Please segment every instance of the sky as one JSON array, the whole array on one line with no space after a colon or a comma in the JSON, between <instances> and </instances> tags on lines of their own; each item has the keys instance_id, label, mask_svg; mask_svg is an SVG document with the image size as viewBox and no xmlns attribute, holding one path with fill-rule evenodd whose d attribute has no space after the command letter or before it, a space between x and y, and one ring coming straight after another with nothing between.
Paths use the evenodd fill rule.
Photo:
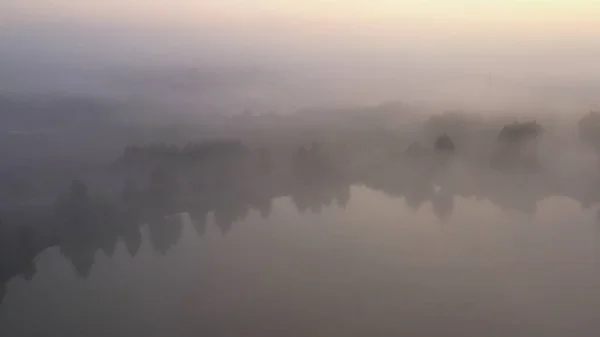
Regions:
<instances>
[{"instance_id":1,"label":"sky","mask_svg":"<svg viewBox=\"0 0 600 337\"><path fill-rule=\"evenodd\" d=\"M431 0L409 1L387 0L14 0L0 0L0 28L9 32L26 30L30 27L47 26L89 27L96 29L145 30L149 33L159 32L159 39L166 32L181 35L211 33L240 38L255 37L284 40L288 38L311 39L317 41L343 43L347 41L359 43L366 42L373 44L430 43L471 47L502 47L518 43L539 46L564 46L598 44L600 32L600 0Z\"/></svg>"},{"instance_id":2,"label":"sky","mask_svg":"<svg viewBox=\"0 0 600 337\"><path fill-rule=\"evenodd\" d=\"M254 45L266 44L284 49L332 48L342 50L349 45L370 48L386 49L409 48L432 52L459 50L466 52L503 53L527 53L534 49L539 53L551 50L558 55L568 50L597 55L600 43L600 0L422 0L418 1L378 0L0 0L0 43L10 39L26 44L28 39L43 39L49 45L55 40L76 40L75 35L95 40L144 39L164 42L212 40L239 45L252 41Z\"/></svg>"},{"instance_id":3,"label":"sky","mask_svg":"<svg viewBox=\"0 0 600 337\"><path fill-rule=\"evenodd\" d=\"M441 73L489 75L523 79L537 77L539 81L590 81L600 77L600 0L431 0L411 1L389 0L16 0L0 0L0 70L5 63L12 69L18 69L15 63L55 64L82 67L103 64L145 65L153 63L182 65L199 64L250 64L268 67L311 67L315 74L331 72L343 82L352 77L355 82L363 76L370 76L376 84L381 78L402 76L410 68L417 76L437 76ZM31 69L29 64L21 68Z\"/></svg>"},{"instance_id":4,"label":"sky","mask_svg":"<svg viewBox=\"0 0 600 337\"><path fill-rule=\"evenodd\" d=\"M528 52L532 49L552 49L562 54L567 49L596 51L600 46L600 0L432 0L410 1L386 0L18 0L0 0L0 27L8 36L43 30L47 34L55 29L57 37L88 33L94 40L99 35L116 39L146 35L149 39L172 40L201 40L212 39L239 44L249 40L283 48L326 48L333 43L340 50L349 45L367 48L391 49L406 47L434 52L462 49L467 52Z\"/></svg>"},{"instance_id":5,"label":"sky","mask_svg":"<svg viewBox=\"0 0 600 337\"><path fill-rule=\"evenodd\" d=\"M589 25L597 29L600 25L596 19L600 11L600 2L593 0L431 0L409 1L385 0L19 0L2 0L0 7L10 21L26 22L33 20L98 20L158 23L163 22L224 21L241 23L285 20L292 21L342 23L346 24L385 23L392 23L400 21L419 21L434 24L458 23L465 26L485 30L513 24L527 26L544 25L549 30L565 28L574 29L578 26Z\"/></svg>"}]
</instances>

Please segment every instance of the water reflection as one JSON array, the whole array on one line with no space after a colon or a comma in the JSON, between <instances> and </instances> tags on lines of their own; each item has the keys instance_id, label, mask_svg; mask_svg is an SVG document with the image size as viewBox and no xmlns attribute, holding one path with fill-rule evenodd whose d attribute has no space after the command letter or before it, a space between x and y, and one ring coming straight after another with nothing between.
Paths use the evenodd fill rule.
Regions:
<instances>
[{"instance_id":1,"label":"water reflection","mask_svg":"<svg viewBox=\"0 0 600 337\"><path fill-rule=\"evenodd\" d=\"M6 291L6 283L16 275L30 280L36 272L35 257L50 247L57 246L81 278L89 277L98 250L112 257L119 240L123 241L129 254L135 257L142 244L141 225L147 225L153 250L165 255L182 237L182 213L188 213L198 236L205 234L209 213L214 216L216 226L225 235L252 210L258 211L262 217L270 217L273 199L283 196L289 197L299 212L319 213L323 208L334 204L345 208L351 198L351 186L362 185L394 197L403 198L408 206L416 211L429 202L434 215L442 221L452 217L456 197L488 200L499 207L534 214L539 201L552 196L567 196L579 202L582 207L589 207L600 201L597 176L581 177L587 183L578 185L541 171L498 171L446 152L425 153L412 145L407 153L387 156L385 161L374 161L361 166L352 166L344 158L348 153L314 144L296 149L290 154L275 154L265 149L251 149L238 142L223 141L186 146L182 149L166 146L126 149L122 158L101 177L91 176L86 179L73 179L69 186L51 203L44 204L16 202L5 205L0 214L0 302Z\"/></svg>"}]
</instances>

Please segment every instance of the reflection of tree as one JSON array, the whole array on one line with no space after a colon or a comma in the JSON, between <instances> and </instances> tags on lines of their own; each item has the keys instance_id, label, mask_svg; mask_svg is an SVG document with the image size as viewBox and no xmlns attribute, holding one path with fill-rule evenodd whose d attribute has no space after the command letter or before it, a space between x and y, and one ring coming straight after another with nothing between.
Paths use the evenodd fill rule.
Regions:
<instances>
[{"instance_id":1,"label":"reflection of tree","mask_svg":"<svg viewBox=\"0 0 600 337\"><path fill-rule=\"evenodd\" d=\"M25 279L30 280L32 279L36 272L36 267L34 263L35 256L37 255L34 244L34 234L30 227L19 227L17 234L18 244L17 255L19 260L22 267L22 274Z\"/></svg>"},{"instance_id":2,"label":"reflection of tree","mask_svg":"<svg viewBox=\"0 0 600 337\"><path fill-rule=\"evenodd\" d=\"M147 204L152 212L161 215L168 214L176 210L176 198L178 190L178 184L177 179L174 173L162 167L155 167L151 174L148 189L144 192L148 200Z\"/></svg>"},{"instance_id":3,"label":"reflection of tree","mask_svg":"<svg viewBox=\"0 0 600 337\"><path fill-rule=\"evenodd\" d=\"M5 282L7 281L1 280L0 281L0 302L1 304L3 300L6 293L6 287Z\"/></svg>"},{"instance_id":4,"label":"reflection of tree","mask_svg":"<svg viewBox=\"0 0 600 337\"><path fill-rule=\"evenodd\" d=\"M55 204L46 210L28 208L24 211L3 212L0 227L0 299L5 289L5 283L14 276L32 277L35 273L35 256L47 247L58 245L63 256L72 263L78 275L85 278L90 274L98 249L110 256L114 254L118 240L122 239L130 255L135 257L142 244L141 226L147 224L150 242L157 253L166 254L182 236L182 213L187 212L197 233L203 236L211 212L220 231L226 235L253 210L265 217L270 216L273 198L285 196L291 198L299 212L320 212L323 207L335 204L343 208L349 203L352 185L359 184L405 200L406 205L414 210L431 202L433 213L442 221L452 215L456 195L488 200L498 206L530 213L535 212L537 201L549 195L566 194L589 206L600 201L596 180L582 188L566 189L567 183L552 187L536 174L518 176L512 173L492 170L488 167L473 165L454 155L451 160L438 160L442 156L419 145L407 152L354 165L352 152L337 153L334 147L316 144L296 149L290 154L276 156L270 150L248 148L238 142L218 142L218 144L189 145L181 149L170 146L159 146L151 149L133 148L126 150L124 171L127 178L114 193L100 194L80 180L74 180L65 193L59 196ZM458 162L468 167L467 180L453 174L453 166ZM12 231L1 229L9 223L23 225ZM390 148L397 148L397 144L390 142ZM43 220L47 225L34 226ZM114 180L123 181L120 175ZM46 230L32 230L41 227Z\"/></svg>"},{"instance_id":5,"label":"reflection of tree","mask_svg":"<svg viewBox=\"0 0 600 337\"><path fill-rule=\"evenodd\" d=\"M426 201L430 199L433 190L433 186L422 184L424 185L415 185L408 187L405 191L406 204L415 211L419 209Z\"/></svg>"},{"instance_id":6,"label":"reflection of tree","mask_svg":"<svg viewBox=\"0 0 600 337\"><path fill-rule=\"evenodd\" d=\"M432 204L433 213L441 220L448 218L452 213L454 206L454 198L452 194L447 192L443 190L439 190L433 197Z\"/></svg>"},{"instance_id":7,"label":"reflection of tree","mask_svg":"<svg viewBox=\"0 0 600 337\"><path fill-rule=\"evenodd\" d=\"M195 229L197 234L200 236L204 235L205 231L206 231L207 219L207 212L202 209L193 209L193 208L189 211L188 211L192 224Z\"/></svg>"},{"instance_id":8,"label":"reflection of tree","mask_svg":"<svg viewBox=\"0 0 600 337\"><path fill-rule=\"evenodd\" d=\"M272 202L270 198L261 198L255 205L255 207L259 209L260 215L264 218L266 218L270 216L272 209Z\"/></svg>"},{"instance_id":9,"label":"reflection of tree","mask_svg":"<svg viewBox=\"0 0 600 337\"><path fill-rule=\"evenodd\" d=\"M109 198L101 195L89 195L87 186L79 180L74 180L71 185L69 191L58 199L55 208L55 212L57 217L55 235L62 254L72 262L78 274L83 277L87 277L94 262L96 250L101 249L110 257L116 248L117 234L120 228L119 223L119 214Z\"/></svg>"},{"instance_id":10,"label":"reflection of tree","mask_svg":"<svg viewBox=\"0 0 600 337\"><path fill-rule=\"evenodd\" d=\"M347 206L350 200L351 194L350 189L350 185L341 185L335 192L335 198L338 206L344 208Z\"/></svg>"},{"instance_id":11,"label":"reflection of tree","mask_svg":"<svg viewBox=\"0 0 600 337\"><path fill-rule=\"evenodd\" d=\"M133 180L127 180L121 193L120 209L118 212L120 216L117 222L115 222L122 232L123 239L127 250L132 257L134 257L140 249L142 241L141 233L139 227L142 223L141 214L143 210L143 206L142 194Z\"/></svg>"},{"instance_id":12,"label":"reflection of tree","mask_svg":"<svg viewBox=\"0 0 600 337\"><path fill-rule=\"evenodd\" d=\"M67 251L62 251L65 256L70 259L78 275L83 278L87 278L95 261L95 255L96 249L93 245L83 242L79 244L71 245Z\"/></svg>"},{"instance_id":13,"label":"reflection of tree","mask_svg":"<svg viewBox=\"0 0 600 337\"><path fill-rule=\"evenodd\" d=\"M332 161L332 156L321 145L314 143L307 149L302 147L294 154L292 169L292 189L291 196L299 212L303 213L308 210L314 213L319 213L323 206L331 205L333 201L337 199L341 206L347 204L346 190L349 195L349 180L344 179L344 171Z\"/></svg>"},{"instance_id":14,"label":"reflection of tree","mask_svg":"<svg viewBox=\"0 0 600 337\"><path fill-rule=\"evenodd\" d=\"M180 215L173 215L169 216L165 216L150 222L148 225L150 237L150 241L156 251L164 255L171 248L177 243L181 236L182 230L182 225Z\"/></svg>"},{"instance_id":15,"label":"reflection of tree","mask_svg":"<svg viewBox=\"0 0 600 337\"><path fill-rule=\"evenodd\" d=\"M225 209L219 209L215 210L215 222L216 226L220 229L221 233L226 234L232 229L233 223L235 220L234 216Z\"/></svg>"},{"instance_id":16,"label":"reflection of tree","mask_svg":"<svg viewBox=\"0 0 600 337\"><path fill-rule=\"evenodd\" d=\"M11 230L0 226L0 303L5 294L6 290L5 284L14 276L21 276L27 280L31 280L36 273L35 257L45 247L38 247L37 245L34 231L30 228L26 226L20 226Z\"/></svg>"},{"instance_id":17,"label":"reflection of tree","mask_svg":"<svg viewBox=\"0 0 600 337\"><path fill-rule=\"evenodd\" d=\"M142 240L142 236L140 231L137 226L128 226L123 233L123 239L127 250L129 254L133 257L137 254L141 246Z\"/></svg>"}]
</instances>

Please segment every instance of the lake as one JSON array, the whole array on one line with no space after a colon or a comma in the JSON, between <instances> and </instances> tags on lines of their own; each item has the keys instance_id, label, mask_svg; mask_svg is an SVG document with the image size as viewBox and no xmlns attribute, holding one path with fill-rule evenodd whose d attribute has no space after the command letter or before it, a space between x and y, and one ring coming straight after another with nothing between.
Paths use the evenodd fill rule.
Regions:
<instances>
[{"instance_id":1,"label":"lake","mask_svg":"<svg viewBox=\"0 0 600 337\"><path fill-rule=\"evenodd\" d=\"M87 277L82 277L58 247L51 247L37 256L35 274L30 281L17 276L8 281L0 310L0 336L409 336L594 336L600 334L600 235L596 207L584 208L569 196L548 196L536 202L532 211L509 209L487 199L447 194L436 188L432 198L417 203L360 185L352 185L348 200L318 203L310 207L298 207L298 201L288 197L279 197L272 200L267 212L252 210L233 221L229 230L218 225L211 211L205 225L194 226L187 212L162 226L160 234L172 240L160 249L149 225L142 225L140 248L135 250L121 238L113 251L92 250Z\"/></svg>"}]
</instances>

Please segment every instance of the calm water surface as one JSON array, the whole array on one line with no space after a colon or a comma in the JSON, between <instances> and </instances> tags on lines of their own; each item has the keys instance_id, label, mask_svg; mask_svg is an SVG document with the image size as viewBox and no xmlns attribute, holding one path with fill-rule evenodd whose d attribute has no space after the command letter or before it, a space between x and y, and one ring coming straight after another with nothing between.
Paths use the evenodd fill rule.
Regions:
<instances>
[{"instance_id":1,"label":"calm water surface","mask_svg":"<svg viewBox=\"0 0 600 337\"><path fill-rule=\"evenodd\" d=\"M209 215L206 231L198 233L186 213L181 216L181 223L173 223L169 234L178 237L177 243L163 254L154 250L147 226L142 226L142 247L133 258L121 241L111 257L100 251L95 253L95 262L88 277L81 279L57 248L48 249L37 258L37 273L30 282L16 276L7 284L6 294L0 308L0 336L360 336L600 336L600 235L595 208L583 209L575 200L565 197L550 197L538 202L534 213L504 210L488 201L455 196L443 198L437 205L427 201L417 207L409 207L403 198L393 198L362 186L353 186L347 207L332 204L317 210L300 213L288 197L275 199L267 218L253 210L224 235Z\"/></svg>"}]
</instances>

